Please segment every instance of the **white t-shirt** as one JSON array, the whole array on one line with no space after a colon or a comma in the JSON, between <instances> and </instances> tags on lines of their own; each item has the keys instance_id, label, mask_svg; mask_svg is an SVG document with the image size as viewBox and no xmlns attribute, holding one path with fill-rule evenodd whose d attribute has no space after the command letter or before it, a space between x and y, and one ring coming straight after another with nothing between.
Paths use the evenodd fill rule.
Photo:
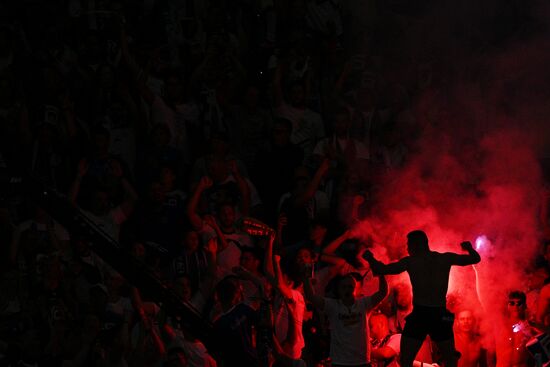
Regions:
<instances>
[{"instance_id":1,"label":"white t-shirt","mask_svg":"<svg viewBox=\"0 0 550 367\"><path fill-rule=\"evenodd\" d=\"M370 349L369 345L370 341L367 317L368 312L372 310L374 306L371 301L371 297L361 297L350 307L346 306L339 300L324 297L325 303L324 311L329 320L331 332L331 337L330 354L333 364L346 365L357 365L366 364L370 359Z\"/></svg>"},{"instance_id":2,"label":"white t-shirt","mask_svg":"<svg viewBox=\"0 0 550 367\"><path fill-rule=\"evenodd\" d=\"M295 342L293 345L285 344L283 346L285 352L290 357L294 359L300 359L305 343L302 331L303 320L306 306L303 295L297 290L291 289L291 298L282 300L282 297L277 297L274 308L274 318L275 334L281 344L288 338L289 322L293 323L295 335Z\"/></svg>"}]
</instances>

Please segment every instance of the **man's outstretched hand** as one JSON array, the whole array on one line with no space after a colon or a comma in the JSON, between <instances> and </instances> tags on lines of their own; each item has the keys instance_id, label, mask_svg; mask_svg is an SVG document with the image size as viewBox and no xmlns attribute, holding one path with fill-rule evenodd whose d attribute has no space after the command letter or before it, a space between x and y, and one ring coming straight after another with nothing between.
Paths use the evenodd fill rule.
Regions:
<instances>
[{"instance_id":1,"label":"man's outstretched hand","mask_svg":"<svg viewBox=\"0 0 550 367\"><path fill-rule=\"evenodd\" d=\"M463 250L468 251L473 250L473 247L471 242L469 241L465 241L466 242L462 242L460 245Z\"/></svg>"}]
</instances>

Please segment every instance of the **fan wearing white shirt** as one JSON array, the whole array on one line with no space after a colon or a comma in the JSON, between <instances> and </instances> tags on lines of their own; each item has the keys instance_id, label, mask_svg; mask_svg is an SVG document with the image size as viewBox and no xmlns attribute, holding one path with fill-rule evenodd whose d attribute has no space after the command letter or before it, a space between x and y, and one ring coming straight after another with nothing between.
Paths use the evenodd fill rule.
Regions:
<instances>
[{"instance_id":1,"label":"fan wearing white shirt","mask_svg":"<svg viewBox=\"0 0 550 367\"><path fill-rule=\"evenodd\" d=\"M339 278L336 287L337 299L322 297L315 294L309 277L304 278L304 292L307 299L320 311L325 313L328 317L331 331L330 355L333 367L344 366L367 366L370 362L370 341L367 315L388 295L388 286L384 276L380 276L378 290L370 296L355 298L356 281L352 275L348 274Z\"/></svg>"}]
</instances>

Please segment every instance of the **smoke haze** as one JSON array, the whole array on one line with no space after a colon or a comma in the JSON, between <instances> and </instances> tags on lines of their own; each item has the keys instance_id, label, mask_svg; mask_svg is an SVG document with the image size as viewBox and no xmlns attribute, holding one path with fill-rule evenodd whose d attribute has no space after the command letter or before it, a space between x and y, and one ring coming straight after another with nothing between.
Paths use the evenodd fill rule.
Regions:
<instances>
[{"instance_id":1,"label":"smoke haze","mask_svg":"<svg viewBox=\"0 0 550 367\"><path fill-rule=\"evenodd\" d=\"M473 243L478 235L485 235L491 241L479 250L483 261L476 267L479 274L479 294L486 311L489 305L504 305L508 290L519 289L527 292L526 272L533 267L535 257L540 250L539 214L543 182L539 159L547 156L550 107L550 51L546 25L540 21L548 12L537 3L529 8L519 2L507 4L484 2L483 6L470 2L462 2L450 8L448 0L412 26L402 40L403 47L412 59L436 60L431 65L432 83L419 94L410 110L416 122L397 125L404 135L419 136L408 148L407 163L400 169L387 173L378 189L373 215L358 226L374 243L373 253L383 260L396 260L405 255L406 234L411 230L422 229L428 234L431 250L461 252L460 242L468 240ZM470 268L453 270L449 292L458 296L462 304L475 306L475 274ZM514 23L508 28L498 23L507 19Z\"/></svg>"}]
</instances>

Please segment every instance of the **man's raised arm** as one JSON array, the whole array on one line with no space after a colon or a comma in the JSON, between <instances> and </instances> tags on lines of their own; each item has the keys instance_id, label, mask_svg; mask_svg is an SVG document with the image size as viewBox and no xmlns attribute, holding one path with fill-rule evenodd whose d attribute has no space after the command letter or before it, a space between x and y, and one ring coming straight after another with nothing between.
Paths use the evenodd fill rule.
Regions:
<instances>
[{"instance_id":1,"label":"man's raised arm","mask_svg":"<svg viewBox=\"0 0 550 367\"><path fill-rule=\"evenodd\" d=\"M374 256L370 250L366 250L364 254L363 253L363 258L369 262L371 269L375 275L393 275L401 273L407 270L408 257L403 258L396 262L388 264L383 263L374 258Z\"/></svg>"},{"instance_id":2,"label":"man's raised arm","mask_svg":"<svg viewBox=\"0 0 550 367\"><path fill-rule=\"evenodd\" d=\"M480 262L481 258L478 252L472 246L471 242L467 241L461 243L461 248L469 253L466 255L463 254L447 253L450 258L450 261L452 265L466 266L476 264Z\"/></svg>"}]
</instances>

